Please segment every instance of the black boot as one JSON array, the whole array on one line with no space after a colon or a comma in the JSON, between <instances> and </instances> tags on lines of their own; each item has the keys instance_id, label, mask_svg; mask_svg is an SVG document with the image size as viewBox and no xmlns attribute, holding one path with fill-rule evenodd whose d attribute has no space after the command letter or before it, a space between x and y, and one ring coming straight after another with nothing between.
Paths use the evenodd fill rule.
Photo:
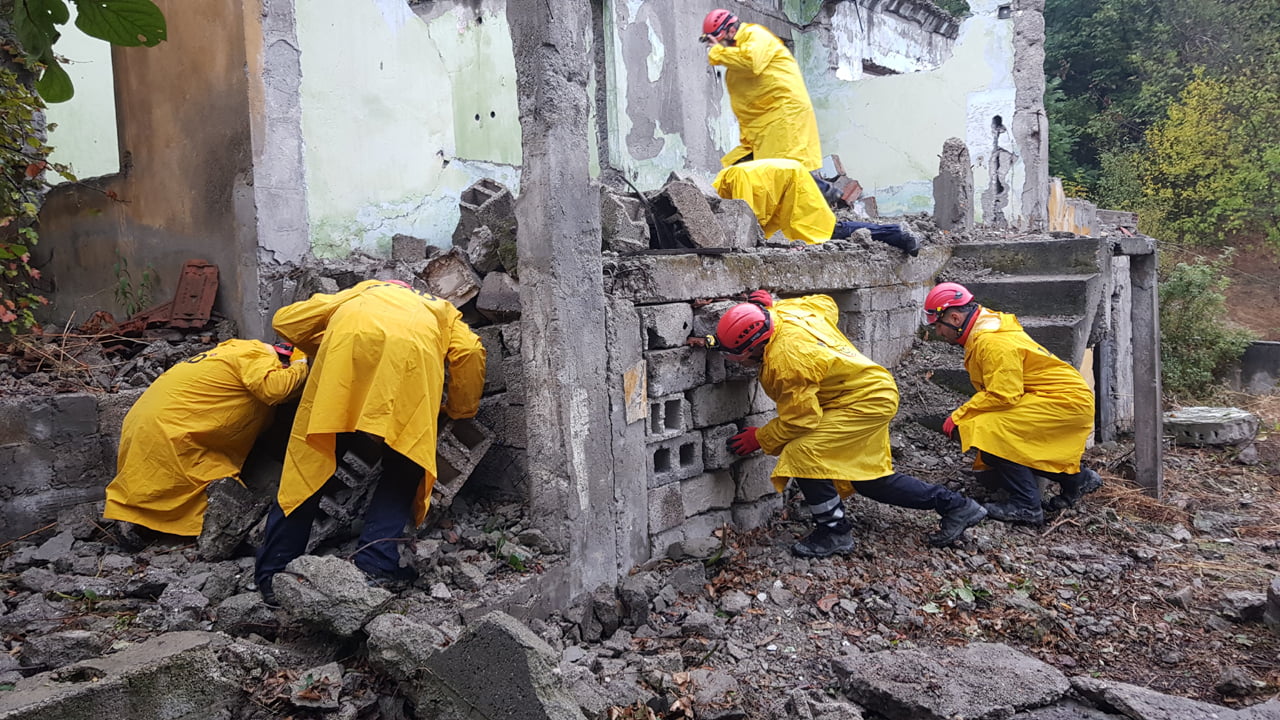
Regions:
<instances>
[{"instance_id":1,"label":"black boot","mask_svg":"<svg viewBox=\"0 0 1280 720\"><path fill-rule=\"evenodd\" d=\"M1018 506L1008 502L988 503L984 506L991 518L1008 523L1038 526L1044 524L1044 511L1039 507L1031 508Z\"/></svg>"},{"instance_id":2,"label":"black boot","mask_svg":"<svg viewBox=\"0 0 1280 720\"><path fill-rule=\"evenodd\" d=\"M833 525L822 523L817 524L814 530L805 538L792 546L793 554L800 557L822 558L835 554L847 554L855 548L855 542L851 535L852 522L846 518L842 518Z\"/></svg>"},{"instance_id":3,"label":"black boot","mask_svg":"<svg viewBox=\"0 0 1280 720\"><path fill-rule=\"evenodd\" d=\"M1102 478L1092 469L1085 468L1071 479L1060 482L1061 493L1049 499L1045 505L1048 510L1056 511L1074 506L1083 496L1094 492L1102 487Z\"/></svg>"},{"instance_id":4,"label":"black boot","mask_svg":"<svg viewBox=\"0 0 1280 720\"><path fill-rule=\"evenodd\" d=\"M935 547L946 547L959 540L967 529L983 521L988 516L988 511L975 501L969 499L966 504L945 514L941 518L939 531L928 536L927 540L929 545Z\"/></svg>"}]
</instances>

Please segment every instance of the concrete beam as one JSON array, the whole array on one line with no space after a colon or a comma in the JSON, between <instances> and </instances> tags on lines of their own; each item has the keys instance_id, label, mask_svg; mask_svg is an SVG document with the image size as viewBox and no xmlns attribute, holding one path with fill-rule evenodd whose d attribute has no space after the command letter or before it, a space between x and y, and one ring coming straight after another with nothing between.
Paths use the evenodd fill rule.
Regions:
<instances>
[{"instance_id":1,"label":"concrete beam","mask_svg":"<svg viewBox=\"0 0 1280 720\"><path fill-rule=\"evenodd\" d=\"M1136 482L1151 496L1160 498L1163 491L1163 421L1160 352L1160 332L1157 273L1159 256L1154 252L1132 256L1130 260L1130 274L1132 286L1131 316L1133 339L1134 422Z\"/></svg>"}]
</instances>

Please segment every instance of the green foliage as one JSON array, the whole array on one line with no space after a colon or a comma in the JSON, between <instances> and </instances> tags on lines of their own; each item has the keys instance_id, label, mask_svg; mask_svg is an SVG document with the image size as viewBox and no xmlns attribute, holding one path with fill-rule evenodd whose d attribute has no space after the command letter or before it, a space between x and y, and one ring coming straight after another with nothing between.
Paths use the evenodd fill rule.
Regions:
<instances>
[{"instance_id":1,"label":"green foliage","mask_svg":"<svg viewBox=\"0 0 1280 720\"><path fill-rule=\"evenodd\" d=\"M935 4L952 15L958 18L963 18L971 14L969 3L965 0L935 0Z\"/></svg>"},{"instance_id":2,"label":"green foliage","mask_svg":"<svg viewBox=\"0 0 1280 720\"><path fill-rule=\"evenodd\" d=\"M1210 262L1179 263L1165 273L1159 284L1162 378L1165 392L1178 397L1198 398L1208 396L1224 370L1237 360L1254 337L1252 332L1232 325L1226 316L1226 300L1224 292L1231 282L1224 274L1232 253L1228 251L1217 260Z\"/></svg>"},{"instance_id":3,"label":"green foliage","mask_svg":"<svg viewBox=\"0 0 1280 720\"><path fill-rule=\"evenodd\" d=\"M158 276L153 267L149 265L141 271L139 278L135 281L129 268L127 261L117 250L113 270L116 280L113 291L116 302L123 309L125 317L130 317L150 306L154 289L158 281Z\"/></svg>"},{"instance_id":4,"label":"green foliage","mask_svg":"<svg viewBox=\"0 0 1280 720\"><path fill-rule=\"evenodd\" d=\"M12 0L12 27L30 62L41 64L45 70L36 84L37 91L47 102L56 103L71 99L75 90L53 49L61 34L58 28L70 21L70 11L64 0ZM166 22L162 13L152 0L71 0L77 8L76 27L86 34L123 47L154 46L166 39Z\"/></svg>"}]
</instances>

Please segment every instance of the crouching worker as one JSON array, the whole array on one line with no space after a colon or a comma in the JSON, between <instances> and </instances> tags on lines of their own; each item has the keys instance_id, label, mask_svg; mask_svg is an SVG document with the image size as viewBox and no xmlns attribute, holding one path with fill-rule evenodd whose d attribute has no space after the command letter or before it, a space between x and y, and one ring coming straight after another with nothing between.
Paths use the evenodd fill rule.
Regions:
<instances>
[{"instance_id":1,"label":"crouching worker","mask_svg":"<svg viewBox=\"0 0 1280 720\"><path fill-rule=\"evenodd\" d=\"M265 600L274 601L272 577L305 552L324 486L336 470L337 452L347 434L362 432L385 440L381 476L364 519L354 563L375 581L412 580L412 570L400 568L400 540L409 521L423 522L436 474L436 438L447 364L450 382L443 412L455 420L476 415L485 376L485 350L453 304L394 281L367 280L336 294L318 294L277 311L273 323L276 332L315 356L315 367L305 386L289 441L276 505L270 511L254 577Z\"/></svg>"},{"instance_id":2,"label":"crouching worker","mask_svg":"<svg viewBox=\"0 0 1280 720\"><path fill-rule=\"evenodd\" d=\"M183 536L200 536L207 507L207 487L217 479L237 478L256 439L273 417L275 406L297 396L308 374L308 361L303 354L284 344L274 346L255 340L232 339L177 364L158 377L130 409L123 422L116 475L106 489L105 518L129 523L161 533Z\"/></svg>"},{"instance_id":3,"label":"crouching worker","mask_svg":"<svg viewBox=\"0 0 1280 720\"><path fill-rule=\"evenodd\" d=\"M941 528L927 538L932 546L948 546L987 516L982 506L960 494L893 471L888 427L898 408L899 395L891 373L861 354L837 328L838 310L831 297L816 295L773 302L767 290L752 292L750 302L733 306L719 319L715 336L707 338L708 345L724 350L731 361L760 367L760 384L777 405L778 417L759 428L749 426L729 440L730 449L743 456L760 449L779 458L772 480L779 493L793 477L811 510L816 525L812 533L792 547L794 554L806 557L824 557L853 550L852 523L844 514L843 499L856 492L878 502L914 509L935 510L941 517Z\"/></svg>"},{"instance_id":4,"label":"crouching worker","mask_svg":"<svg viewBox=\"0 0 1280 720\"><path fill-rule=\"evenodd\" d=\"M986 504L991 517L1006 522L1038 525L1045 522L1037 474L1059 484L1062 491L1043 506L1055 511L1074 505L1083 495L1100 489L1102 481L1095 471L1081 467L1081 457L1093 428L1094 395L1078 371L1029 338L1014 315L996 312L979 305L964 286L949 282L937 285L926 295L926 320L944 342L964 346L964 364L976 393L944 421L943 433L960 441L963 450L978 449L975 469L993 471L1009 494L1009 501Z\"/></svg>"},{"instance_id":5,"label":"crouching worker","mask_svg":"<svg viewBox=\"0 0 1280 720\"><path fill-rule=\"evenodd\" d=\"M919 254L920 239L906 225L865 223L847 220L837 221L827 201L809 173L799 162L789 159L766 159L741 162L721 169L712 183L721 198L744 200L751 207L767 238L780 230L788 240L800 240L812 244L851 237L857 229L868 228L873 239L895 247L913 257Z\"/></svg>"}]
</instances>

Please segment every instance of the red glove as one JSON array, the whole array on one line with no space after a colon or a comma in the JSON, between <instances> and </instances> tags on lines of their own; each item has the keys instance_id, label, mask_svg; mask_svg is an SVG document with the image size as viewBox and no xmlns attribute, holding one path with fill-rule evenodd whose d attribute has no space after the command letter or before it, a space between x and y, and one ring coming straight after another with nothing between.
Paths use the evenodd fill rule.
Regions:
<instances>
[{"instance_id":1,"label":"red glove","mask_svg":"<svg viewBox=\"0 0 1280 720\"><path fill-rule=\"evenodd\" d=\"M953 440L957 439L957 428L955 423L951 416L948 416L945 420L942 427L942 433L949 439Z\"/></svg>"},{"instance_id":2,"label":"red glove","mask_svg":"<svg viewBox=\"0 0 1280 720\"><path fill-rule=\"evenodd\" d=\"M773 306L773 298L769 291L761 289L751 292L748 296L748 301L765 308Z\"/></svg>"},{"instance_id":3,"label":"red glove","mask_svg":"<svg viewBox=\"0 0 1280 720\"><path fill-rule=\"evenodd\" d=\"M757 427L751 426L746 428L739 433L727 440L726 444L729 449L739 456L745 456L750 454L761 448L760 444L757 439Z\"/></svg>"}]
</instances>

